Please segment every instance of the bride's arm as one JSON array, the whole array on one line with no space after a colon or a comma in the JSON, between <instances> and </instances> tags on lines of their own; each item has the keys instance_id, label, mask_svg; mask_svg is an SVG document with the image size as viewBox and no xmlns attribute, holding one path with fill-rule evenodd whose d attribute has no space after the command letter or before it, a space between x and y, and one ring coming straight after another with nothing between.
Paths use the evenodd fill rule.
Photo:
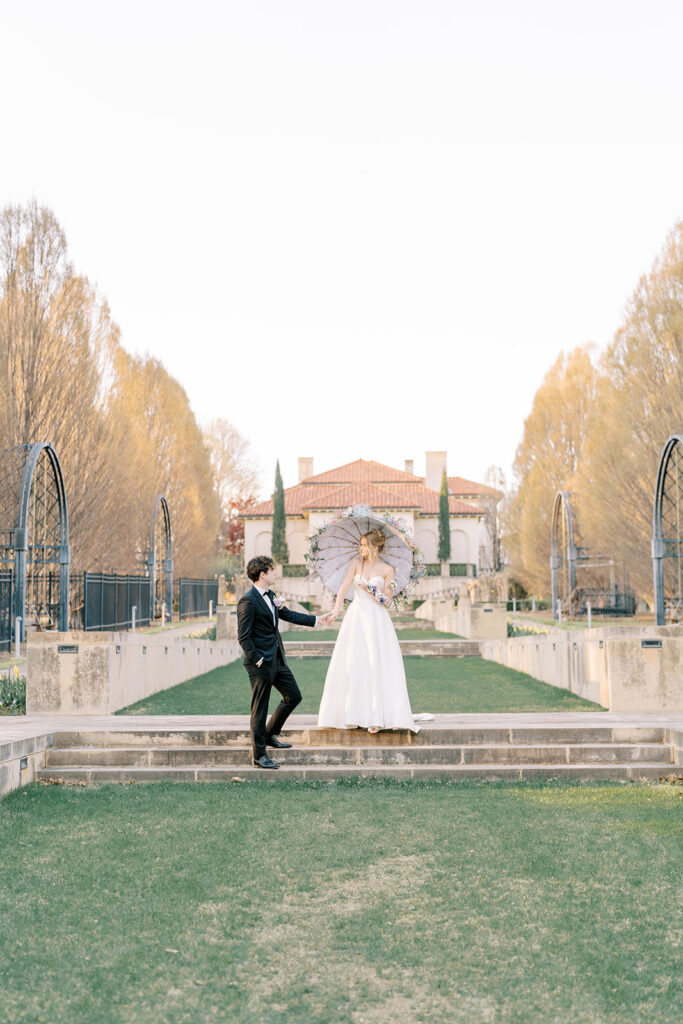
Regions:
<instances>
[{"instance_id":1,"label":"bride's arm","mask_svg":"<svg viewBox=\"0 0 683 1024\"><path fill-rule=\"evenodd\" d=\"M378 596L376 599L381 604L388 607L393 599L394 595L394 590L392 585L395 578L395 570L393 566L388 565L383 575L384 582L383 595L384 600L380 600Z\"/></svg>"},{"instance_id":2,"label":"bride's arm","mask_svg":"<svg viewBox=\"0 0 683 1024\"><path fill-rule=\"evenodd\" d=\"M334 619L339 615L343 607L344 599L353 581L355 573L359 571L360 563L358 559L354 559L349 566L346 574L337 594L334 606L330 614L334 614Z\"/></svg>"}]
</instances>

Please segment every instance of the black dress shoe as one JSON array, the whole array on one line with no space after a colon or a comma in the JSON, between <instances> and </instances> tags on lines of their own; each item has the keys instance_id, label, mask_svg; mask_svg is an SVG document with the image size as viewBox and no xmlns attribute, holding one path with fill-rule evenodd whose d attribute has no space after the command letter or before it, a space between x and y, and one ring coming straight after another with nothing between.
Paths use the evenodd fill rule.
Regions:
<instances>
[{"instance_id":1,"label":"black dress shoe","mask_svg":"<svg viewBox=\"0 0 683 1024\"><path fill-rule=\"evenodd\" d=\"M266 753L259 758L253 760L253 765L260 768L267 769L277 769L281 766L272 760Z\"/></svg>"},{"instance_id":2,"label":"black dress shoe","mask_svg":"<svg viewBox=\"0 0 683 1024\"><path fill-rule=\"evenodd\" d=\"M291 748L293 744L280 741L278 737L273 735L266 739L266 744L272 747L282 749Z\"/></svg>"}]
</instances>

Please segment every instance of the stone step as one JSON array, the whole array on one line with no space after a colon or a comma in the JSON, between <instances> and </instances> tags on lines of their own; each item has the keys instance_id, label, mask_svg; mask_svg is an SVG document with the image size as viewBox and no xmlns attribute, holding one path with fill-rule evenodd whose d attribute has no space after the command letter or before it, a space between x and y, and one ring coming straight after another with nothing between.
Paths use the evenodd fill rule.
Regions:
<instances>
[{"instance_id":1,"label":"stone step","mask_svg":"<svg viewBox=\"0 0 683 1024\"><path fill-rule=\"evenodd\" d=\"M410 640L399 640L400 649L403 656L464 657L480 657L480 648L479 641L474 640L440 639ZM293 658L302 657L331 657L336 640L317 640L313 639L307 640L284 640L286 655Z\"/></svg>"},{"instance_id":2,"label":"stone step","mask_svg":"<svg viewBox=\"0 0 683 1024\"><path fill-rule=\"evenodd\" d=\"M671 754L671 749L659 743L625 744L606 743L602 744L486 745L451 746L441 745L401 746L326 746L306 747L269 751L272 757L284 765L364 766L489 764L506 766L520 764L615 764L661 762ZM165 767L250 766L253 761L250 746L203 746L170 747L76 747L47 749L45 763L46 769L65 767Z\"/></svg>"},{"instance_id":3,"label":"stone step","mask_svg":"<svg viewBox=\"0 0 683 1024\"><path fill-rule=\"evenodd\" d=\"M545 726L519 726L495 728L456 727L446 728L424 723L417 734L402 730L385 731L372 735L363 729L330 729L304 728L285 730L280 738L296 745L310 747L331 747L456 746L510 744L524 745L553 744L665 743L665 728L645 726L610 727L571 725ZM60 731L55 734L55 747L205 747L248 746L250 741L248 726L204 729L145 725L141 719L138 727Z\"/></svg>"},{"instance_id":4,"label":"stone step","mask_svg":"<svg viewBox=\"0 0 683 1024\"><path fill-rule=\"evenodd\" d=\"M658 763L602 764L567 764L547 765L529 764L507 765L433 765L351 766L285 765L277 771L267 771L250 766L228 767L208 766L120 768L115 766L46 768L36 771L36 780L44 782L82 783L91 784L116 783L178 782L245 781L258 780L274 782L285 779L331 781L343 779L388 778L397 780L443 778L454 780L518 780L549 779L587 781L594 780L634 781L659 779L671 773L671 763L663 761Z\"/></svg>"}]
</instances>

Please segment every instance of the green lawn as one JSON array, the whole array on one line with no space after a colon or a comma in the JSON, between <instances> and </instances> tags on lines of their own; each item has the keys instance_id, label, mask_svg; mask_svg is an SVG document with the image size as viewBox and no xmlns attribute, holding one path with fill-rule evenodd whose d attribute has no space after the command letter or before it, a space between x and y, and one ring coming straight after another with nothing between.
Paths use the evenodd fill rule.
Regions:
<instances>
[{"instance_id":1,"label":"green lawn","mask_svg":"<svg viewBox=\"0 0 683 1024\"><path fill-rule=\"evenodd\" d=\"M680 956L683 927L683 788L663 785L523 785L448 783L278 783L118 786L85 789L32 785L0 801L0 966L0 1020L29 1024L363 1024L680 1024L683 1014Z\"/></svg>"},{"instance_id":2,"label":"green lawn","mask_svg":"<svg viewBox=\"0 0 683 1024\"><path fill-rule=\"evenodd\" d=\"M495 663L477 658L409 657L404 658L412 709L416 713L602 710L599 706L572 694ZM238 661L159 693L121 710L118 714L180 715L249 714L251 693L247 675L242 663ZM313 714L318 712L329 658L291 658L290 663L304 697L296 712ZM280 698L274 695L271 705Z\"/></svg>"}]
</instances>

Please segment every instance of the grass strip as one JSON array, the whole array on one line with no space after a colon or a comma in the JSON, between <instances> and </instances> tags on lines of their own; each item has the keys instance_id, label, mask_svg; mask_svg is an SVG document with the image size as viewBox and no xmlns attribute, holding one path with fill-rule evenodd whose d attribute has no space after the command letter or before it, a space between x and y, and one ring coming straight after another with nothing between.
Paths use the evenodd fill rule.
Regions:
<instances>
[{"instance_id":1,"label":"grass strip","mask_svg":"<svg viewBox=\"0 0 683 1024\"><path fill-rule=\"evenodd\" d=\"M409 692L413 713L474 713L603 710L600 706L559 688L548 685L525 674L480 658L426 657L409 656L404 659ZM206 715L249 714L251 694L247 674L240 660L143 699L121 710L119 714L163 715ZM291 658L290 664L303 695L303 702L297 709L298 713L316 714L319 709L329 658ZM271 707L280 699L274 690Z\"/></svg>"}]
</instances>

